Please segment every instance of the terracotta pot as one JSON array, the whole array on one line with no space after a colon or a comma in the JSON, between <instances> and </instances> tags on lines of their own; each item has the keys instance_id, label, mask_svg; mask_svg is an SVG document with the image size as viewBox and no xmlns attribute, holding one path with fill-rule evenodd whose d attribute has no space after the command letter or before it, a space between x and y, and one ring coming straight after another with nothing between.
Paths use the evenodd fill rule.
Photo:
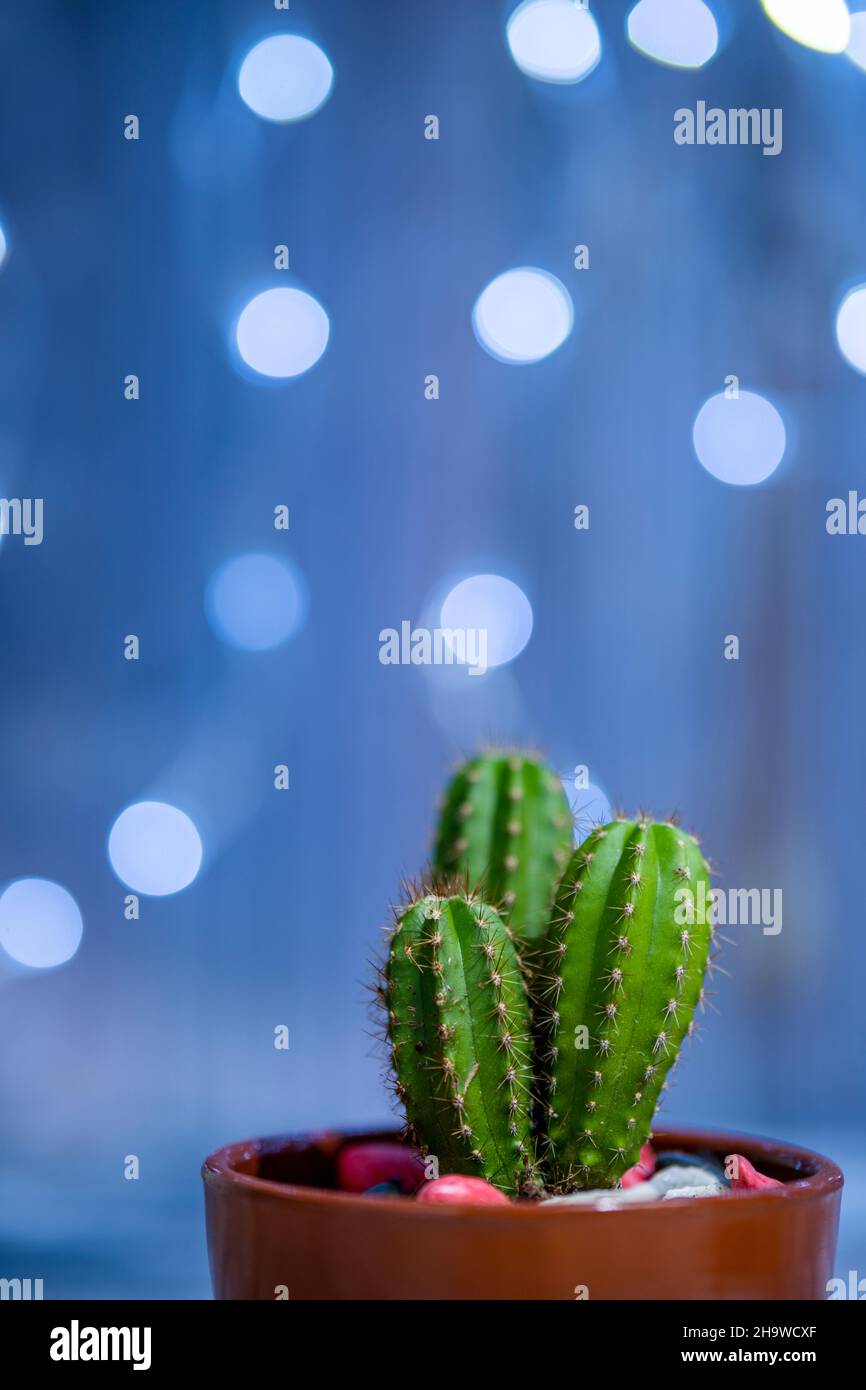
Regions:
<instances>
[{"instance_id":1,"label":"terracotta pot","mask_svg":"<svg viewBox=\"0 0 866 1390\"><path fill-rule=\"evenodd\" d=\"M336 1154L345 1142L397 1138L395 1134L323 1134L301 1138L272 1138L230 1145L207 1157L203 1169L210 1268L216 1298L273 1300L282 1285L291 1299L575 1299L577 1286L585 1286L591 1299L824 1299L833 1264L843 1177L836 1165L815 1154L775 1142L736 1135L672 1130L655 1133L656 1148L745 1154L761 1172L782 1179L785 1187L729 1195L640 1203L609 1211L518 1202L509 1207L433 1207L412 1201L352 1195L333 1190Z\"/></svg>"}]
</instances>

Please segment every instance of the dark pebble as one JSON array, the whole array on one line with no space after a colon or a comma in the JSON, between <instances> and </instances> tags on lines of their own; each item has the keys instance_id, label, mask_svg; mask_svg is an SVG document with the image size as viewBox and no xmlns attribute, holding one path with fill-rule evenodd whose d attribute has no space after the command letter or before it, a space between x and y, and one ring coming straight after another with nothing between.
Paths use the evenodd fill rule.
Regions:
<instances>
[{"instance_id":1,"label":"dark pebble","mask_svg":"<svg viewBox=\"0 0 866 1390\"><path fill-rule=\"evenodd\" d=\"M690 1153L675 1151L664 1151L657 1154L656 1166L658 1170L673 1166L693 1167L697 1166L715 1174L725 1185L729 1185L722 1161L715 1154L705 1151Z\"/></svg>"}]
</instances>

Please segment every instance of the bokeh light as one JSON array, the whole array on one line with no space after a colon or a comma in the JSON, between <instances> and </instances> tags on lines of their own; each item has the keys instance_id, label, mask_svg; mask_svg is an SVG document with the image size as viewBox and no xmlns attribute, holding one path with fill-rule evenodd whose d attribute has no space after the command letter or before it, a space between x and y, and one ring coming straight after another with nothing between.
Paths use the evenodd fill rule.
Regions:
<instances>
[{"instance_id":1,"label":"bokeh light","mask_svg":"<svg viewBox=\"0 0 866 1390\"><path fill-rule=\"evenodd\" d=\"M702 466L715 477L724 482L737 485L753 485L762 482L774 472L783 458L786 445L785 427L779 412L765 397L753 392L740 390L737 396L729 396L724 393L712 396L701 408L694 424L693 437L695 451Z\"/></svg>"},{"instance_id":2,"label":"bokeh light","mask_svg":"<svg viewBox=\"0 0 866 1390\"><path fill-rule=\"evenodd\" d=\"M858 372L866 375L866 285L859 285L850 291L843 300L837 312L836 321L836 336L839 349L846 361Z\"/></svg>"},{"instance_id":3,"label":"bokeh light","mask_svg":"<svg viewBox=\"0 0 866 1390\"><path fill-rule=\"evenodd\" d=\"M803 45L826 53L838 53L844 51L850 36L850 17L845 0L762 0L763 8L770 19L789 37Z\"/></svg>"},{"instance_id":4,"label":"bokeh light","mask_svg":"<svg viewBox=\"0 0 866 1390\"><path fill-rule=\"evenodd\" d=\"M549 83L575 83L587 76L597 65L601 56L601 41L599 31L594 19L587 9L579 7L573 0L524 0L510 16L506 28L508 46L518 68L530 77Z\"/></svg>"},{"instance_id":5,"label":"bokeh light","mask_svg":"<svg viewBox=\"0 0 866 1390\"><path fill-rule=\"evenodd\" d=\"M248 553L229 560L218 569L208 585L205 602L207 616L216 634L228 644L247 651L264 651L279 646L295 633L305 616L305 587L299 574L288 562L266 554Z\"/></svg>"},{"instance_id":6,"label":"bokeh light","mask_svg":"<svg viewBox=\"0 0 866 1390\"><path fill-rule=\"evenodd\" d=\"M533 621L532 608L524 592L512 580L493 574L479 574L463 580L450 591L442 604L440 622L443 630L484 631L487 635L487 666L491 668L502 665L514 659L525 647L532 633Z\"/></svg>"},{"instance_id":7,"label":"bokeh light","mask_svg":"<svg viewBox=\"0 0 866 1390\"><path fill-rule=\"evenodd\" d=\"M164 802L144 801L131 805L118 816L109 834L108 853L114 871L121 880L136 892L151 896L163 896L175 893L187 887L197 876L202 862L203 848L197 828L188 815L177 807Z\"/></svg>"},{"instance_id":8,"label":"bokeh light","mask_svg":"<svg viewBox=\"0 0 866 1390\"><path fill-rule=\"evenodd\" d=\"M242 311L236 327L236 343L242 359L259 374L270 377L283 378L295 377L307 371L319 360L328 344L330 329L328 316L315 298L300 289L286 287L269 289L255 296Z\"/></svg>"},{"instance_id":9,"label":"bokeh light","mask_svg":"<svg viewBox=\"0 0 866 1390\"><path fill-rule=\"evenodd\" d=\"M333 82L333 68L325 53L314 43L299 35L277 35L265 39L253 47L244 59L239 72L238 86L241 97L250 109L263 118L273 122L290 122L307 118L320 109L330 94Z\"/></svg>"},{"instance_id":10,"label":"bokeh light","mask_svg":"<svg viewBox=\"0 0 866 1390\"><path fill-rule=\"evenodd\" d=\"M640 52L656 61L670 66L686 68L699 68L709 61L717 52L719 35L715 17L703 0L639 0L627 17L627 32L629 41Z\"/></svg>"},{"instance_id":11,"label":"bokeh light","mask_svg":"<svg viewBox=\"0 0 866 1390\"><path fill-rule=\"evenodd\" d=\"M6 260L8 245L5 231L1 223L0 226L0 267L1 269Z\"/></svg>"},{"instance_id":12,"label":"bokeh light","mask_svg":"<svg viewBox=\"0 0 866 1390\"><path fill-rule=\"evenodd\" d=\"M586 786L576 787L574 777L567 777L562 780L574 819L574 844L580 844L590 835L595 828L610 821L612 814L612 808L609 799L601 788L591 783Z\"/></svg>"},{"instance_id":13,"label":"bokeh light","mask_svg":"<svg viewBox=\"0 0 866 1390\"><path fill-rule=\"evenodd\" d=\"M52 881L39 878L23 878L10 884L0 896L0 944L8 956L17 963L34 969L50 969L64 964L74 956L79 947L83 931L82 917L76 901L66 889Z\"/></svg>"},{"instance_id":14,"label":"bokeh light","mask_svg":"<svg viewBox=\"0 0 866 1390\"><path fill-rule=\"evenodd\" d=\"M557 349L571 333L574 320L573 304L567 290L557 278L545 271L529 267L522 267L502 273L484 289L475 304L472 317L474 331L481 345L496 359L510 364L523 364L539 361Z\"/></svg>"},{"instance_id":15,"label":"bokeh light","mask_svg":"<svg viewBox=\"0 0 866 1390\"><path fill-rule=\"evenodd\" d=\"M851 15L851 24L850 37L845 51L848 57L861 69L866 70L866 11L859 11Z\"/></svg>"}]
</instances>

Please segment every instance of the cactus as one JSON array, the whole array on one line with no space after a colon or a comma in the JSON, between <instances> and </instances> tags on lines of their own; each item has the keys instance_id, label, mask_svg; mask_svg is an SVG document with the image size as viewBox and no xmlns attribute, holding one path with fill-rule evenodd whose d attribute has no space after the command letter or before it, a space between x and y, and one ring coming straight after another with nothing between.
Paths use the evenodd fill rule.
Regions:
<instances>
[{"instance_id":1,"label":"cactus","mask_svg":"<svg viewBox=\"0 0 866 1390\"><path fill-rule=\"evenodd\" d=\"M536 982L541 1044L542 1124L547 1131L542 1153L549 1176L561 1186L612 1186L637 1161L641 1145L646 1141L663 1083L685 1036L691 1033L696 1005L703 1000L703 980L711 942L710 924L689 919L687 889L696 894L701 880L709 894L708 871L696 839L674 825L621 819L596 830L573 854L557 891L544 948L545 971Z\"/></svg>"},{"instance_id":2,"label":"cactus","mask_svg":"<svg viewBox=\"0 0 866 1390\"><path fill-rule=\"evenodd\" d=\"M472 895L423 889L397 918L379 991L387 1012L387 1028L398 1096L404 1104L411 1134L424 1150L437 1158L440 1171L477 1174L509 1193L531 1186L534 1175L534 1149L530 1126L532 1049L528 1001L518 955L510 933L495 910Z\"/></svg>"},{"instance_id":3,"label":"cactus","mask_svg":"<svg viewBox=\"0 0 866 1390\"><path fill-rule=\"evenodd\" d=\"M560 778L542 763L530 757L509 753L480 756L459 768L448 789L437 832L434 863L438 872L467 874L472 889L480 885L486 899L498 906L520 941L531 941L544 935L554 889L572 848L572 817Z\"/></svg>"}]
</instances>

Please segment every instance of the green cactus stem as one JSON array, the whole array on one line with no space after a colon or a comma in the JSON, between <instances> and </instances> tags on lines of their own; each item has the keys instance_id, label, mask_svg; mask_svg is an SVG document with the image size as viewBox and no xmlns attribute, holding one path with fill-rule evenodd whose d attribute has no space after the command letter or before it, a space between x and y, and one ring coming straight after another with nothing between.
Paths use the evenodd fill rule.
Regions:
<instances>
[{"instance_id":1,"label":"green cactus stem","mask_svg":"<svg viewBox=\"0 0 866 1390\"><path fill-rule=\"evenodd\" d=\"M537 981L542 1103L541 1123L547 1131L542 1154L548 1174L561 1186L613 1186L638 1158L641 1145L647 1140L661 1090L684 1037L692 1032L695 1007L703 1001L703 982L711 944L711 927L694 908L702 879L709 895L709 874L696 839L673 824L620 819L596 830L572 856L557 891L544 949L544 974Z\"/></svg>"},{"instance_id":2,"label":"green cactus stem","mask_svg":"<svg viewBox=\"0 0 866 1390\"><path fill-rule=\"evenodd\" d=\"M388 1014L387 1030L398 1095L404 1105L411 1135L424 1151L436 1157L440 1173L456 1172L481 1176L510 1194L531 1186L535 1170L531 1120L532 1048L528 1000L516 946L498 913L476 896L423 891L400 915L391 938L380 992Z\"/></svg>"},{"instance_id":3,"label":"green cactus stem","mask_svg":"<svg viewBox=\"0 0 866 1390\"><path fill-rule=\"evenodd\" d=\"M498 906L520 941L528 942L544 936L554 889L572 848L572 817L560 778L544 764L528 756L508 753L479 756L459 768L447 791L437 831L434 863L438 872L467 874L472 889L480 885L485 898Z\"/></svg>"}]
</instances>

